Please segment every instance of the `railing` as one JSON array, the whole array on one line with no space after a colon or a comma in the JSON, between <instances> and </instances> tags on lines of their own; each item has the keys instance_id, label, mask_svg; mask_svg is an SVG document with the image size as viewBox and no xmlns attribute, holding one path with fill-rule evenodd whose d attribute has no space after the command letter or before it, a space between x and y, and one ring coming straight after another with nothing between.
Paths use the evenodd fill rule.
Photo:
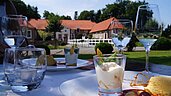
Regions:
<instances>
[{"instance_id":1,"label":"railing","mask_svg":"<svg viewBox=\"0 0 171 96\"><path fill-rule=\"evenodd\" d=\"M78 46L87 47L93 47L98 43L102 42L106 42L113 45L112 39L70 39L68 40L68 44L69 44L73 45L71 44L77 44Z\"/></svg>"}]
</instances>

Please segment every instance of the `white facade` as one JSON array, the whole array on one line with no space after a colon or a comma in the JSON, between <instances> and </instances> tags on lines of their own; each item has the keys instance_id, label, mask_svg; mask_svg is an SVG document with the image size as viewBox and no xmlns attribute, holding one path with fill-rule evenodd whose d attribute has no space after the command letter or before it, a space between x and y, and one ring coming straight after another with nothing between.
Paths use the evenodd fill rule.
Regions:
<instances>
[{"instance_id":1,"label":"white facade","mask_svg":"<svg viewBox=\"0 0 171 96\"><path fill-rule=\"evenodd\" d=\"M56 32L56 39L60 41L64 41L67 42L70 38L70 29L69 29L65 27L60 31L62 32Z\"/></svg>"},{"instance_id":2,"label":"white facade","mask_svg":"<svg viewBox=\"0 0 171 96\"><path fill-rule=\"evenodd\" d=\"M98 32L92 33L92 38L99 39L109 39L110 37L110 36L109 32L105 31L100 31L102 32Z\"/></svg>"}]
</instances>

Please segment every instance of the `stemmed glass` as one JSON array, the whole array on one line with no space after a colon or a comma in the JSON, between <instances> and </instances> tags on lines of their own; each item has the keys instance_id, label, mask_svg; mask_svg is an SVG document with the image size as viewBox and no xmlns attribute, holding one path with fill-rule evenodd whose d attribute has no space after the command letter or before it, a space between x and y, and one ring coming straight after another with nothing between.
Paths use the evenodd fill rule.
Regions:
<instances>
[{"instance_id":1,"label":"stemmed glass","mask_svg":"<svg viewBox=\"0 0 171 96\"><path fill-rule=\"evenodd\" d=\"M6 16L2 17L2 21L1 28L3 36L3 40L4 40L6 44L12 48L16 48L21 46L24 42L26 40L25 35L27 31L27 18L26 16L18 15L8 15L10 16Z\"/></svg>"},{"instance_id":2,"label":"stemmed glass","mask_svg":"<svg viewBox=\"0 0 171 96\"><path fill-rule=\"evenodd\" d=\"M112 30L112 40L116 48L118 49L120 55L121 53L122 55L122 50L126 47L130 40L132 35L133 27L133 22L131 20L125 19L114 19L111 23L110 29Z\"/></svg>"},{"instance_id":3,"label":"stemmed glass","mask_svg":"<svg viewBox=\"0 0 171 96\"><path fill-rule=\"evenodd\" d=\"M7 16L1 17L1 27L0 25L1 29L0 27L2 34L2 40L3 40L2 42L10 47L14 50L22 45L26 40L25 35L27 31L27 18L26 16L18 15L9 15ZM1 81L1 85L2 85L4 86L0 86L0 88L5 90L9 88L8 87L4 79L6 78L4 77L2 77L0 81ZM8 58L10 58L9 56ZM5 55L4 56L5 58Z\"/></svg>"},{"instance_id":4,"label":"stemmed glass","mask_svg":"<svg viewBox=\"0 0 171 96\"><path fill-rule=\"evenodd\" d=\"M162 31L162 25L159 12L158 5L154 4L145 4L147 5L142 5L138 7L137 16L136 15L135 30L134 28L136 35L137 39L143 44L146 52L146 62L145 69L148 73L149 71L149 54L151 46L155 43L160 36Z\"/></svg>"}]
</instances>

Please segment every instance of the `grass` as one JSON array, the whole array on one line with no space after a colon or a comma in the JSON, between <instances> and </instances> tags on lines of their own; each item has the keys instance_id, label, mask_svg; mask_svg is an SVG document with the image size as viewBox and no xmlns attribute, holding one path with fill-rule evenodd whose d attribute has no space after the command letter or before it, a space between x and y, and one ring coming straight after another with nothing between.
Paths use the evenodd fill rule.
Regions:
<instances>
[{"instance_id":1,"label":"grass","mask_svg":"<svg viewBox=\"0 0 171 96\"><path fill-rule=\"evenodd\" d=\"M169 51L151 51L149 55L149 61L150 63L161 64L167 65L171 66L171 50L167 50ZM128 60L135 61L139 61L145 63L145 56L146 56L144 51L140 52L125 52L126 56L127 56Z\"/></svg>"},{"instance_id":2,"label":"grass","mask_svg":"<svg viewBox=\"0 0 171 96\"><path fill-rule=\"evenodd\" d=\"M150 63L159 64L167 65L171 66L171 50L163 51L152 51L154 50L150 51L149 57L149 61ZM145 58L146 56L145 51L140 51L142 52L124 52L124 53L127 57L127 62L130 63L134 62L135 63L139 63L144 64L141 66L144 66L145 62ZM83 59L87 59L85 60L89 59L93 59L93 56L96 54L79 54L79 57L77 58ZM56 57L64 57L64 55L55 55L57 56L53 56Z\"/></svg>"}]
</instances>

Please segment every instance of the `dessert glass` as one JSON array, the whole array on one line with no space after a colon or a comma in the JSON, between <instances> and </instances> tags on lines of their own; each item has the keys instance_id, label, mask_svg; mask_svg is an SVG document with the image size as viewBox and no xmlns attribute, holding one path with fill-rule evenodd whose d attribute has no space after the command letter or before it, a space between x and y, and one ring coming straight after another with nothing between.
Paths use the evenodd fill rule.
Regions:
<instances>
[{"instance_id":1,"label":"dessert glass","mask_svg":"<svg viewBox=\"0 0 171 96\"><path fill-rule=\"evenodd\" d=\"M120 96L122 93L122 84L124 75L124 71L126 62L126 56L121 54L117 55L114 56L105 54L100 57L96 55L93 58L93 59L95 66L96 73L97 77L98 85L99 95L102 96L106 96L114 94L117 96Z\"/></svg>"}]
</instances>

